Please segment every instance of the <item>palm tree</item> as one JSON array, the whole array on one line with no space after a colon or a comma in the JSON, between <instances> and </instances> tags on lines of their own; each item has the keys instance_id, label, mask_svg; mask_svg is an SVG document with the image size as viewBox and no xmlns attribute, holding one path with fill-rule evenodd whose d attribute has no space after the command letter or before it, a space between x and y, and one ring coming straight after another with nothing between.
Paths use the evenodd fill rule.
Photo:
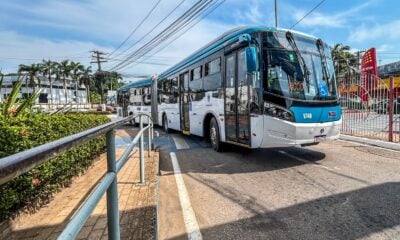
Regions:
<instances>
[{"instance_id":1,"label":"palm tree","mask_svg":"<svg viewBox=\"0 0 400 240\"><path fill-rule=\"evenodd\" d=\"M59 68L59 74L63 75L62 76L63 86L64 91L65 103L68 103L68 98L66 86L67 84L67 77L69 77L71 73L71 67L69 61L70 60L64 60L60 62L58 66Z\"/></svg>"},{"instance_id":2,"label":"palm tree","mask_svg":"<svg viewBox=\"0 0 400 240\"><path fill-rule=\"evenodd\" d=\"M122 80L123 79L122 74L121 74L117 72L113 71L109 74L111 75L110 78L110 85L111 83L110 90L112 90L113 88L113 83L114 85L114 90L115 88L116 90L119 86L120 88L118 80Z\"/></svg>"},{"instance_id":3,"label":"palm tree","mask_svg":"<svg viewBox=\"0 0 400 240\"><path fill-rule=\"evenodd\" d=\"M356 55L350 52L350 47L346 45L340 44L342 43L336 43L332 49L332 58L335 64L335 72L337 76L342 76L349 72L350 67L356 67L358 63Z\"/></svg>"},{"instance_id":4,"label":"palm tree","mask_svg":"<svg viewBox=\"0 0 400 240\"><path fill-rule=\"evenodd\" d=\"M93 75L91 75L92 71L91 66L90 66L86 68L85 67L80 78L80 84L84 84L86 89L87 99L87 103L91 104L90 103L90 86L93 80Z\"/></svg>"},{"instance_id":5,"label":"palm tree","mask_svg":"<svg viewBox=\"0 0 400 240\"><path fill-rule=\"evenodd\" d=\"M30 86L33 90L34 93L36 86L35 78L37 78L37 74L40 72L40 68L39 64L33 64L29 65L21 64L19 66L18 73L24 73L28 75L29 77L29 88ZM27 78L26 80L26 86L27 84ZM40 85L40 79L39 81L39 87Z\"/></svg>"},{"instance_id":6,"label":"palm tree","mask_svg":"<svg viewBox=\"0 0 400 240\"><path fill-rule=\"evenodd\" d=\"M95 74L95 86L98 90L99 94L100 92L101 99L100 103L104 103L104 90L105 76L105 72L101 71L97 71Z\"/></svg>"},{"instance_id":7,"label":"palm tree","mask_svg":"<svg viewBox=\"0 0 400 240\"><path fill-rule=\"evenodd\" d=\"M70 66L71 72L71 76L75 83L75 86L77 86L79 77L85 69L85 67L81 64L79 62L75 62L71 61ZM78 93L76 91L76 98Z\"/></svg>"},{"instance_id":8,"label":"palm tree","mask_svg":"<svg viewBox=\"0 0 400 240\"><path fill-rule=\"evenodd\" d=\"M43 60L41 65L41 71L43 75L44 78L48 78L50 86L50 92L51 104L53 104L53 86L52 75L56 72L57 68L57 63L50 60Z\"/></svg>"},{"instance_id":9,"label":"palm tree","mask_svg":"<svg viewBox=\"0 0 400 240\"><path fill-rule=\"evenodd\" d=\"M0 93L1 91L3 82L4 76L0 70ZM1 96L0 99L1 101Z\"/></svg>"}]
</instances>

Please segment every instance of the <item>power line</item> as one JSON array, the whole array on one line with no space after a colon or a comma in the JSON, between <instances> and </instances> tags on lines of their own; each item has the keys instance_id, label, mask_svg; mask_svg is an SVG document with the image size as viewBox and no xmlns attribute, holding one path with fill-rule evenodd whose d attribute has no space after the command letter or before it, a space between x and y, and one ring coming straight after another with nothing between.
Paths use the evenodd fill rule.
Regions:
<instances>
[{"instance_id":1,"label":"power line","mask_svg":"<svg viewBox=\"0 0 400 240\"><path fill-rule=\"evenodd\" d=\"M185 30L169 42L162 47L157 50L157 51L150 55L146 58L141 61L136 63L135 65L141 64L149 58L161 51L167 47L183 35L189 30L195 26L198 23L212 12L222 4L226 0L223 0L216 5L217 2L212 3L212 5L207 6L203 12L204 13L205 11L206 13L199 19L195 23L191 25ZM192 19L190 19L190 21L186 23L185 24L179 31L182 29L183 29L189 24L195 20L196 18ZM137 58L138 59L146 54L144 54ZM208 9L212 8L210 11L206 12ZM136 61L134 61L129 62L132 63ZM129 66L127 65L122 68Z\"/></svg>"},{"instance_id":2,"label":"power line","mask_svg":"<svg viewBox=\"0 0 400 240\"><path fill-rule=\"evenodd\" d=\"M224 0L221 1L221 2L205 14L193 24L188 28L165 45L157 50L157 51L152 54L148 56L143 60L139 62L138 61L135 65L141 64L145 61L150 58L154 55L158 53L163 50L175 41L183 35L189 30L199 23L200 21L206 17L223 3L226 1ZM209 8L210 8L213 6L211 5Z\"/></svg>"},{"instance_id":3,"label":"power line","mask_svg":"<svg viewBox=\"0 0 400 240\"><path fill-rule=\"evenodd\" d=\"M157 35L151 40L140 48L132 53L131 54L131 55L126 58L126 60L113 67L117 68L123 65L123 64L142 52L155 47L160 41L164 41L172 31L172 33L177 30L176 29L180 28L180 25L186 21L188 21L186 19L190 17L194 12L203 6L210 4L210 2L208 1L204 1L200 0L197 2L188 10L171 24L160 33Z\"/></svg>"},{"instance_id":4,"label":"power line","mask_svg":"<svg viewBox=\"0 0 400 240\"><path fill-rule=\"evenodd\" d=\"M127 66L147 53L155 48L178 32L182 30L187 24L189 22L196 18L203 13L207 7L214 1L202 1L200 0L191 8L183 14L183 15L170 25L163 31L146 44L134 52L122 62L113 67L113 69L119 69L123 68Z\"/></svg>"},{"instance_id":5,"label":"power line","mask_svg":"<svg viewBox=\"0 0 400 240\"><path fill-rule=\"evenodd\" d=\"M108 55L111 56L113 54L123 46L130 38L142 25L148 18L156 8L158 6L161 1L162 0L158 0L156 3L148 13L142 20L133 30L123 42L112 52Z\"/></svg>"},{"instance_id":6,"label":"power line","mask_svg":"<svg viewBox=\"0 0 400 240\"><path fill-rule=\"evenodd\" d=\"M299 23L309 15L321 5L327 0L321 0L320 2L307 13L293 25L289 28L292 29Z\"/></svg>"},{"instance_id":7,"label":"power line","mask_svg":"<svg viewBox=\"0 0 400 240\"><path fill-rule=\"evenodd\" d=\"M187 0L183 0L173 9L160 21L149 31L145 34L139 39L135 42L129 47L118 54L115 56L120 56L124 53L128 51L138 44L140 42L151 33L160 25L174 12Z\"/></svg>"}]
</instances>

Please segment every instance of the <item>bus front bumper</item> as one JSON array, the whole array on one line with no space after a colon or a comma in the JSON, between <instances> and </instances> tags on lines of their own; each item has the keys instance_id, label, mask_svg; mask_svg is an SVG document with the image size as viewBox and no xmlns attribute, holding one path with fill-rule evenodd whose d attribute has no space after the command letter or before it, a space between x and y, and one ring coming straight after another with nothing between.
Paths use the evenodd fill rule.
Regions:
<instances>
[{"instance_id":1,"label":"bus front bumper","mask_svg":"<svg viewBox=\"0 0 400 240\"><path fill-rule=\"evenodd\" d=\"M316 144L320 142L334 140L339 138L341 125L342 121L341 119L337 121L320 123L297 123L286 121L281 120L273 117L268 116L264 116L264 134L262 142L260 148L283 147L300 146Z\"/></svg>"}]
</instances>

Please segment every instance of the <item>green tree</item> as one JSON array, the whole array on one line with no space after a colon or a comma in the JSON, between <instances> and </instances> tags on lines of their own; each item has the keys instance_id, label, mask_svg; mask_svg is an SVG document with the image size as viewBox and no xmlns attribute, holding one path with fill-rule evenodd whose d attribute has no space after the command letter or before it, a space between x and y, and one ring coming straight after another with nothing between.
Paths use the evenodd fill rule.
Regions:
<instances>
[{"instance_id":1,"label":"green tree","mask_svg":"<svg viewBox=\"0 0 400 240\"><path fill-rule=\"evenodd\" d=\"M97 91L100 95L100 103L104 103L104 86L106 78L105 77L105 72L101 71L97 71L95 74L95 79L94 84ZM93 101L93 98L92 99Z\"/></svg>"},{"instance_id":2,"label":"green tree","mask_svg":"<svg viewBox=\"0 0 400 240\"><path fill-rule=\"evenodd\" d=\"M85 67L81 64L78 62L71 61L70 63L71 75L72 78L75 83L75 86L79 85L78 84L79 77L80 77L82 73L85 69ZM76 96L75 96L76 98L78 93L76 91Z\"/></svg>"},{"instance_id":3,"label":"green tree","mask_svg":"<svg viewBox=\"0 0 400 240\"><path fill-rule=\"evenodd\" d=\"M108 72L106 73L107 79L105 84L105 88L108 90L114 90L124 85L124 84L118 81L123 79L123 78L121 74L117 72L113 71L112 72Z\"/></svg>"},{"instance_id":4,"label":"green tree","mask_svg":"<svg viewBox=\"0 0 400 240\"><path fill-rule=\"evenodd\" d=\"M51 99L50 103L53 104L54 101L53 96L53 82L52 75L56 73L57 69L57 63L50 60L43 60L41 64L40 65L41 72L44 78L48 78L50 87L50 99Z\"/></svg>"},{"instance_id":5,"label":"green tree","mask_svg":"<svg viewBox=\"0 0 400 240\"><path fill-rule=\"evenodd\" d=\"M68 103L67 85L67 76L68 78L71 74L71 66L69 60L62 60L58 65L59 70L59 74L62 76L63 86L64 91L65 103Z\"/></svg>"},{"instance_id":6,"label":"green tree","mask_svg":"<svg viewBox=\"0 0 400 240\"><path fill-rule=\"evenodd\" d=\"M80 84L81 84L85 85L87 97L87 102L90 103L90 89L91 85L93 82L93 78L91 66L84 68L80 77Z\"/></svg>"},{"instance_id":7,"label":"green tree","mask_svg":"<svg viewBox=\"0 0 400 240\"><path fill-rule=\"evenodd\" d=\"M24 65L26 64L20 64L19 67L18 72L19 74L24 73L29 76L29 87L31 87L34 92L36 88L36 84L35 79L40 71L40 65L38 64ZM40 88L40 79L38 82ZM27 84L27 78L26 80L26 86Z\"/></svg>"},{"instance_id":8,"label":"green tree","mask_svg":"<svg viewBox=\"0 0 400 240\"><path fill-rule=\"evenodd\" d=\"M342 77L350 73L351 69L353 68L353 69L357 67L358 63L358 59L356 55L350 52L350 46L346 45L344 45L341 43L336 43L332 49L332 58L334 62L335 66L335 72L337 76Z\"/></svg>"}]
</instances>

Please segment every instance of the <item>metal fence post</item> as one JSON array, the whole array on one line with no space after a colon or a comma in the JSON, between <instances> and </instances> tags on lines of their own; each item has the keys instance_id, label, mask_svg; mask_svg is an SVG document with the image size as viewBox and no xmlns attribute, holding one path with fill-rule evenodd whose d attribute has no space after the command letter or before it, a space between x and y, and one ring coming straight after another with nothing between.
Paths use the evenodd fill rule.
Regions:
<instances>
[{"instance_id":1,"label":"metal fence post","mask_svg":"<svg viewBox=\"0 0 400 240\"><path fill-rule=\"evenodd\" d=\"M151 130L151 138L154 145L154 124L152 121Z\"/></svg>"},{"instance_id":2,"label":"metal fence post","mask_svg":"<svg viewBox=\"0 0 400 240\"><path fill-rule=\"evenodd\" d=\"M393 142L393 131L394 109L394 78L390 76L389 96L389 105L388 103L389 111L389 116L388 114L389 120L389 134L388 138L389 142Z\"/></svg>"},{"instance_id":3,"label":"metal fence post","mask_svg":"<svg viewBox=\"0 0 400 240\"><path fill-rule=\"evenodd\" d=\"M144 133L142 133L140 137L140 144L139 148L140 160L140 183L143 184L145 183L145 173L144 152L144 139L143 137ZM143 115L140 115L140 132L143 128Z\"/></svg>"},{"instance_id":4,"label":"metal fence post","mask_svg":"<svg viewBox=\"0 0 400 240\"><path fill-rule=\"evenodd\" d=\"M148 120L148 157L152 156L151 155L151 141L152 143L151 134L151 124L150 122L151 120L149 116L147 116Z\"/></svg>"},{"instance_id":5,"label":"metal fence post","mask_svg":"<svg viewBox=\"0 0 400 240\"><path fill-rule=\"evenodd\" d=\"M110 130L106 135L107 153L107 172L115 172L115 177L113 181L107 190L107 207L108 229L109 239L115 240L120 239L119 218L118 198L117 177L116 167L115 144L115 139L114 130Z\"/></svg>"}]
</instances>

